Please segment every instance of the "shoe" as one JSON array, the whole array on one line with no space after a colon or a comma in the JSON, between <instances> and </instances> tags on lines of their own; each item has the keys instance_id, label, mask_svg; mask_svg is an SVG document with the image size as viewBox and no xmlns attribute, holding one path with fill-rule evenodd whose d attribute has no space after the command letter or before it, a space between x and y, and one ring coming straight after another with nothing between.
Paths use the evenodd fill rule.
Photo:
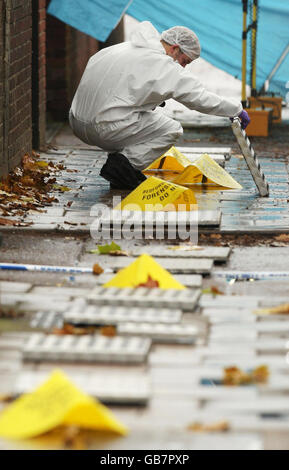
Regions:
<instances>
[{"instance_id":1,"label":"shoe","mask_svg":"<svg viewBox=\"0 0 289 470\"><path fill-rule=\"evenodd\" d=\"M147 178L143 175L141 171L134 168L126 157L120 153L113 153L109 154L106 162L101 169L100 174L103 178L110 182L111 189L126 189L133 190Z\"/></svg>"}]
</instances>

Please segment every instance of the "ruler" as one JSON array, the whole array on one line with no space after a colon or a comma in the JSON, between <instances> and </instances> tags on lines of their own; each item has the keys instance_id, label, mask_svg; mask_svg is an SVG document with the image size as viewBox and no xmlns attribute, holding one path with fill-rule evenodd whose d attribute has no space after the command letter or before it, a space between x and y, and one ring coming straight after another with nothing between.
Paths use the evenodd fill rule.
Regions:
<instances>
[{"instance_id":1,"label":"ruler","mask_svg":"<svg viewBox=\"0 0 289 470\"><path fill-rule=\"evenodd\" d=\"M240 148L246 162L250 171L259 193L263 197L269 195L269 186L266 181L265 177L250 141L247 136L245 131L241 127L240 121L238 117L233 119L232 125L232 129Z\"/></svg>"}]
</instances>

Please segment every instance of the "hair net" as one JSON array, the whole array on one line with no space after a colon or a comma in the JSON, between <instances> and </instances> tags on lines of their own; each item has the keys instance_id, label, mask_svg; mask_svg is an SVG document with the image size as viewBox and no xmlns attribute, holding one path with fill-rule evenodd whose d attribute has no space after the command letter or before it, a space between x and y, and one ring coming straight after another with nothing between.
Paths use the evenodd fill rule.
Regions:
<instances>
[{"instance_id":1,"label":"hair net","mask_svg":"<svg viewBox=\"0 0 289 470\"><path fill-rule=\"evenodd\" d=\"M198 58L200 54L201 49L199 39L193 31L188 28L181 26L176 26L162 32L161 36L161 40L163 40L167 43L171 45L178 45L182 52L187 55L190 59L194 60Z\"/></svg>"}]
</instances>

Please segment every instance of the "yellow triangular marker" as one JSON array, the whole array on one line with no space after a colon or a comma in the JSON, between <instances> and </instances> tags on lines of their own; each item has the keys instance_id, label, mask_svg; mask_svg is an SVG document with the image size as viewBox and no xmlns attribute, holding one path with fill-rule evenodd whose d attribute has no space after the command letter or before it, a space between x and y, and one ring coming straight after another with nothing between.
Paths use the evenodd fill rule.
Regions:
<instances>
[{"instance_id":1,"label":"yellow triangular marker","mask_svg":"<svg viewBox=\"0 0 289 470\"><path fill-rule=\"evenodd\" d=\"M121 288L130 287L134 288L140 284L143 284L147 282L149 276L159 283L159 288L164 289L176 289L180 290L186 288L176 280L172 275L155 261L154 258L147 254L143 254L136 259L135 261L125 268L121 269L110 281L106 283L103 287L117 287Z\"/></svg>"},{"instance_id":2,"label":"yellow triangular marker","mask_svg":"<svg viewBox=\"0 0 289 470\"><path fill-rule=\"evenodd\" d=\"M154 177L149 177L133 191L119 204L113 209L118 210L149 211L188 210L197 210L197 202L192 190L176 184Z\"/></svg>"},{"instance_id":3,"label":"yellow triangular marker","mask_svg":"<svg viewBox=\"0 0 289 470\"><path fill-rule=\"evenodd\" d=\"M171 147L166 153L156 160L148 167L143 172L147 174L151 174L146 170L159 169L168 171L163 176L176 184L182 185L183 184L208 183L212 183L224 187L232 189L239 189L243 187L233 178L216 162L207 154L203 154L196 160L192 162L177 149L175 147ZM204 181L203 175L207 179ZM178 175L174 175L174 173L179 173ZM172 175L168 173L172 171Z\"/></svg>"},{"instance_id":4,"label":"yellow triangular marker","mask_svg":"<svg viewBox=\"0 0 289 470\"><path fill-rule=\"evenodd\" d=\"M169 170L176 172L182 172L186 166L190 165L191 161L185 156L176 148L173 145L167 152L157 159L142 172L146 173L147 169L148 170L156 169Z\"/></svg>"},{"instance_id":5,"label":"yellow triangular marker","mask_svg":"<svg viewBox=\"0 0 289 470\"><path fill-rule=\"evenodd\" d=\"M58 426L64 424L74 425L95 430L111 431L123 435L127 434L127 430L122 424L116 420L110 410L96 400L85 394L80 390L59 370L54 370L47 381L40 386L32 393L24 395L19 398L0 414L0 437L19 439L35 437L49 431Z\"/></svg>"},{"instance_id":6,"label":"yellow triangular marker","mask_svg":"<svg viewBox=\"0 0 289 470\"><path fill-rule=\"evenodd\" d=\"M196 168L207 178L209 183L214 183L221 186L228 188L235 189L239 189L243 187L233 178L216 162L207 154L203 154L203 155L193 162L191 165Z\"/></svg>"}]
</instances>

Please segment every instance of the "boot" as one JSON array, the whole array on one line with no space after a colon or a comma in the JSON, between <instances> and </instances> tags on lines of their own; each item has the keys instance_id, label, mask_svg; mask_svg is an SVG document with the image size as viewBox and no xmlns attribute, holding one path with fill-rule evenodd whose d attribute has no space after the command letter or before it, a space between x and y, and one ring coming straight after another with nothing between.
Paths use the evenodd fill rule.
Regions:
<instances>
[{"instance_id":1,"label":"boot","mask_svg":"<svg viewBox=\"0 0 289 470\"><path fill-rule=\"evenodd\" d=\"M126 157L120 153L115 152L115 153L108 154L108 157L106 162L101 169L100 174L103 178L110 182L111 189L126 189L133 190L147 178L141 173L141 171L134 168Z\"/></svg>"}]
</instances>

